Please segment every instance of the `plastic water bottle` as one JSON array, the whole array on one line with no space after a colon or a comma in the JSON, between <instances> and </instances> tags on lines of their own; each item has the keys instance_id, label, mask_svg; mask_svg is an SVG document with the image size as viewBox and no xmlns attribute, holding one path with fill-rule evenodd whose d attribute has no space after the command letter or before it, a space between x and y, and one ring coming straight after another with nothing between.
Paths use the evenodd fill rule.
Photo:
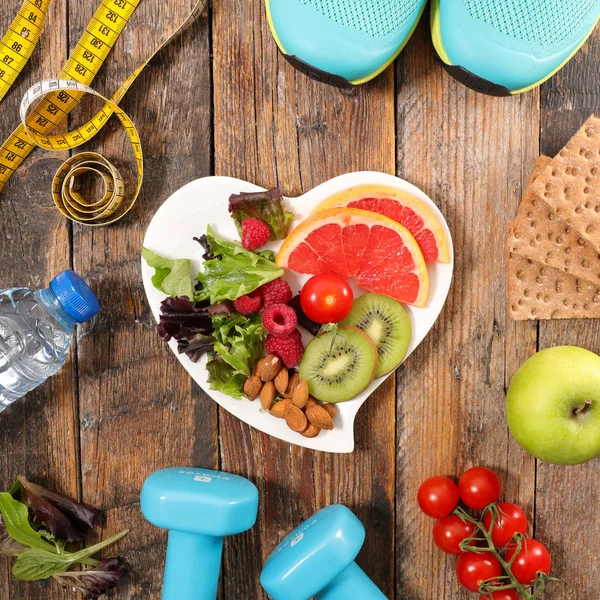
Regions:
<instances>
[{"instance_id":1,"label":"plastic water bottle","mask_svg":"<svg viewBox=\"0 0 600 600\"><path fill-rule=\"evenodd\" d=\"M101 309L95 295L83 280L71 270L66 270L53 279L48 288L34 292L26 288L0 289L0 412L60 370L67 357L75 324L88 321Z\"/></svg>"}]
</instances>

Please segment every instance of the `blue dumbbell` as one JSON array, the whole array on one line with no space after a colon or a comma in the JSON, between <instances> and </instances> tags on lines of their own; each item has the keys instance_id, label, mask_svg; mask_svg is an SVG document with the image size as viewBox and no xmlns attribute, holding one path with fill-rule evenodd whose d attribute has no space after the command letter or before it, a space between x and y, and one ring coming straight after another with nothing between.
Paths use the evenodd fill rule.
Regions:
<instances>
[{"instance_id":1,"label":"blue dumbbell","mask_svg":"<svg viewBox=\"0 0 600 600\"><path fill-rule=\"evenodd\" d=\"M386 600L385 596L354 561L364 542L365 530L359 519L347 508L341 505L332 505L321 510L288 535L277 547L267 561L263 569L260 580L263 587L275 600L307 600L313 596L318 600Z\"/></svg>"},{"instance_id":2,"label":"blue dumbbell","mask_svg":"<svg viewBox=\"0 0 600 600\"><path fill-rule=\"evenodd\" d=\"M251 482L240 476L206 469L184 468L171 468L155 472L145 481L141 494L141 510L147 520L157 526L169 530L162 600L216 600L222 553L223 537L243 532L251 528L256 520L258 508L258 490Z\"/></svg>"}]
</instances>

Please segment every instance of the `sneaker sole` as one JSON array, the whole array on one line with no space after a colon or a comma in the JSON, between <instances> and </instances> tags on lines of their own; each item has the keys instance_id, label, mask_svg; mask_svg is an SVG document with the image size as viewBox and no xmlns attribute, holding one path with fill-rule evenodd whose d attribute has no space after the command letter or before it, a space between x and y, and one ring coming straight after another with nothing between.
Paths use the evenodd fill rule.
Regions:
<instances>
[{"instance_id":1,"label":"sneaker sole","mask_svg":"<svg viewBox=\"0 0 600 600\"><path fill-rule=\"evenodd\" d=\"M538 81L526 87L516 90L510 90L506 87L487 80L478 76L462 66L453 64L450 60L443 44L441 33L441 29L439 15L439 4L440 0L431 0L430 17L430 21L432 40L438 57L446 71L458 81L467 87L477 92L493 96L507 96L520 94L531 90L537 87L552 77L566 65L582 47L593 32L600 19L600 17L581 43L568 58L553 71Z\"/></svg>"}]
</instances>

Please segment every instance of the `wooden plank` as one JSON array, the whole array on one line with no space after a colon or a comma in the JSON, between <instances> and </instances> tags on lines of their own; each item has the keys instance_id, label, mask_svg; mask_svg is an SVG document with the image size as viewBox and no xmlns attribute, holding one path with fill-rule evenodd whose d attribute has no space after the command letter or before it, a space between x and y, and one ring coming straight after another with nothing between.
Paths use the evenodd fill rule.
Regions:
<instances>
[{"instance_id":1,"label":"wooden plank","mask_svg":"<svg viewBox=\"0 0 600 600\"><path fill-rule=\"evenodd\" d=\"M594 525L600 521L600 494L598 488L599 462L595 460L584 465L573 467L554 466L539 462L537 472L536 515L536 536L549 547L553 561L553 575L559 578L548 593L555 600L596 600L599 595L597 585L600 575L600 566L596 558L600 552L600 540L594 534ZM571 62L554 78L541 88L541 151L552 156L560 150L592 112L598 113L600 102L600 79L597 74L600 61L600 29L593 36ZM578 345L600 354L600 323L596 320L540 321L539 334L539 348L565 344Z\"/></svg>"},{"instance_id":2,"label":"wooden plank","mask_svg":"<svg viewBox=\"0 0 600 600\"><path fill-rule=\"evenodd\" d=\"M230 2L214 1L213 37L214 49L215 173L239 177L264 186L279 185L287 196L299 195L329 178L351 170L370 169L394 173L393 74L391 70L351 98L297 74L278 53L269 30L262 0ZM226 545L223 577L225 598L265 598L258 581L262 565L274 547L293 527L327 504L341 501L357 511L367 527L367 544L358 561L389 597L393 590L394 470L394 387L392 381L381 388L360 412L356 424L358 449L350 456L325 455L304 450L258 433L221 410L220 419L222 468L248 476L259 486L261 503L257 527Z\"/></svg>"},{"instance_id":3,"label":"wooden plank","mask_svg":"<svg viewBox=\"0 0 600 600\"><path fill-rule=\"evenodd\" d=\"M119 599L160 598L166 535L144 521L137 504L143 480L156 469L179 465L199 465L216 468L216 410L183 369L156 333L156 326L144 295L140 273L141 243L148 223L159 205L183 184L210 172L211 143L210 114L211 97L208 17L204 16L182 37L171 44L143 73L121 104L140 131L145 160L145 181L141 196L132 212L117 224L98 229L73 227L74 265L93 285L103 306L102 314L80 333L78 361L81 427L82 487L84 500L108 513L103 533L105 537L127 526L133 534L120 545L131 566L131 575L117 593ZM108 96L190 12L195 0L145 0L139 6L93 87ZM118 120L111 122L108 136L102 135L90 145L122 167L132 156ZM73 46L99 3L71 2L69 15L71 42ZM91 102L73 114L72 123L81 123L99 107Z\"/></svg>"},{"instance_id":4,"label":"wooden plank","mask_svg":"<svg viewBox=\"0 0 600 600\"><path fill-rule=\"evenodd\" d=\"M7 490L20 472L33 480L76 497L78 493L78 451L77 400L74 365L75 347L59 374L0 414L0 490ZM16 174L0 196L0 287L26 286L35 289L46 287L52 277L70 266L69 229L50 199L51 179L59 163L56 155L37 150ZM24 92L35 82L58 72L67 56L66 29L66 0L56 0L51 5L39 45L14 87L0 106L0 137L4 140L19 123L19 105ZM16 581L10 574L11 561L0 556L0 600L37 600L42 597L58 600L72 598L72 593L61 589L55 582L25 583ZM21 5L21 0L11 0L0 5L0 36L7 30Z\"/></svg>"},{"instance_id":5,"label":"wooden plank","mask_svg":"<svg viewBox=\"0 0 600 600\"><path fill-rule=\"evenodd\" d=\"M433 521L420 513L415 498L420 483L429 476L440 474L456 476L477 463L497 470L505 483L505 499L520 502L533 517L535 463L510 439L504 416L505 387L519 363L536 348L536 324L516 324L508 320L505 286L507 273L504 240L508 222L514 216L531 169L538 154L538 95L536 91L519 97L499 99L476 94L450 78L433 57L428 22L423 22L398 62L398 80L403 82L398 94L397 113L398 145L398 174L420 187L437 203L447 220L453 237L455 253L454 281L446 306L437 324L399 373L397 426L398 438L396 512L397 516L396 598L469 599L473 595L461 589L454 574L455 558L443 555L433 543L431 532Z\"/></svg>"}]
</instances>

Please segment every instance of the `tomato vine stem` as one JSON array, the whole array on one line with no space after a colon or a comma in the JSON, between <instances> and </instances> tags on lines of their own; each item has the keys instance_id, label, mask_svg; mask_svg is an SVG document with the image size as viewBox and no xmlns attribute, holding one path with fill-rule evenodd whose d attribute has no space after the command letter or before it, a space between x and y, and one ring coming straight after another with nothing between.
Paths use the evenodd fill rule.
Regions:
<instances>
[{"instance_id":1,"label":"tomato vine stem","mask_svg":"<svg viewBox=\"0 0 600 600\"><path fill-rule=\"evenodd\" d=\"M480 593L492 599L492 592L510 589L514 589L525 600L536 600L544 592L546 581L550 578L545 574L540 572L531 586L523 586L512 573L512 565L521 551L524 536L516 533L513 539L516 549L509 561L505 560L492 541L492 533L494 526L498 521L500 510L497 503L491 503L483 511L480 522L458 506L453 512L462 520L473 524L476 528L472 534L460 543L460 549L465 552L484 553L490 553L498 560L506 575L501 577L487 580L480 586ZM488 511L492 518L488 530L484 525L482 521ZM482 534L487 546L472 546L473 541L483 540L478 534ZM507 579L511 582L504 585L499 585L503 579ZM528 590L534 588L533 593Z\"/></svg>"}]
</instances>

